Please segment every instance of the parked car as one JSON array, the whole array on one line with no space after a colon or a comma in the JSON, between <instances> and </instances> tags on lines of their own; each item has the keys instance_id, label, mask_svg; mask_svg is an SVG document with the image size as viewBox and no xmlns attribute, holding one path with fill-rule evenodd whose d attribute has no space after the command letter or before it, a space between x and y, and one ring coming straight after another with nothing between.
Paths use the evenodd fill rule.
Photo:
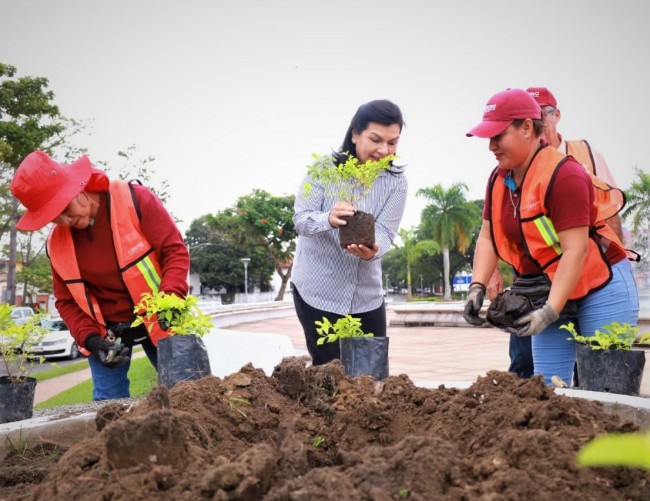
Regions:
<instances>
[{"instance_id":1,"label":"parked car","mask_svg":"<svg viewBox=\"0 0 650 501\"><path fill-rule=\"evenodd\" d=\"M34 314L34 310L30 307L14 307L11 313L12 318L15 324L20 325L26 323L29 317ZM5 337L0 335L0 343L5 343Z\"/></svg>"},{"instance_id":2,"label":"parked car","mask_svg":"<svg viewBox=\"0 0 650 501\"><path fill-rule=\"evenodd\" d=\"M23 324L27 321L29 317L35 314L34 310L30 307L16 307L12 310L11 315L13 319L15 324L19 325Z\"/></svg>"},{"instance_id":3,"label":"parked car","mask_svg":"<svg viewBox=\"0 0 650 501\"><path fill-rule=\"evenodd\" d=\"M80 354L79 349L68 328L61 318L56 318L46 317L41 320L41 325L50 331L45 336L42 342L34 346L32 353L45 358L66 357L70 359L74 359L78 358Z\"/></svg>"}]
</instances>

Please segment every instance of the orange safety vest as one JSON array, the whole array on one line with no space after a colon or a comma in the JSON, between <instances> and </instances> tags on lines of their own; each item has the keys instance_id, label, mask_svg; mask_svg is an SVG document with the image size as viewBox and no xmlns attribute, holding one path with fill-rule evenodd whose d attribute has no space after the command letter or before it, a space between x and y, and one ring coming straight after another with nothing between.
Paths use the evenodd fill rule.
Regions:
<instances>
[{"instance_id":1,"label":"orange safety vest","mask_svg":"<svg viewBox=\"0 0 650 501\"><path fill-rule=\"evenodd\" d=\"M127 181L111 181L109 188L110 222L118 265L124 282L134 304L139 303L143 293L157 294L160 286L162 273L157 257L141 230L135 199L135 194ZM71 232L69 227L55 225L47 239L47 248L52 266L65 283L77 304L97 325L99 333L104 338L107 333L107 326L96 299L86 287L80 273ZM158 322L154 320L149 327L149 336L156 347L159 340L169 335L159 327Z\"/></svg>"},{"instance_id":2,"label":"orange safety vest","mask_svg":"<svg viewBox=\"0 0 650 501\"><path fill-rule=\"evenodd\" d=\"M565 142L566 150L566 154L571 156L588 170L588 172L594 176L598 176L596 169L596 165L591 148L586 140L574 140Z\"/></svg>"},{"instance_id":3,"label":"orange safety vest","mask_svg":"<svg viewBox=\"0 0 650 501\"><path fill-rule=\"evenodd\" d=\"M490 217L492 241L499 257L510 264L519 275L523 273L521 253L525 253L540 266L552 282L562 255L559 239L549 216L546 201L556 173L570 157L551 147L544 147L536 153L529 168L524 177L521 193L519 223L524 242L524 249L518 249L506 238L502 223L503 217L502 210L504 197L508 196L505 185L495 169L490 181L491 211ZM618 213L625 205L625 198L621 191L608 185L592 175L595 191L594 205L596 209L596 222L590 226L588 254L583 268L590 272L581 274L580 280L568 299L578 299L604 286L611 280L612 274L610 265L605 257L603 248L613 244L627 253L621 242L604 220Z\"/></svg>"}]
</instances>

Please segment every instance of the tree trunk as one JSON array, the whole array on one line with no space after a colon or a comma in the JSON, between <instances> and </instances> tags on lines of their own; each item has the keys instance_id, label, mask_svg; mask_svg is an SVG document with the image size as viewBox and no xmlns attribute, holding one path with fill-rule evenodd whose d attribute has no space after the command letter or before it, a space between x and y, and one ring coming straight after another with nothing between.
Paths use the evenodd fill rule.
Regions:
<instances>
[{"instance_id":1,"label":"tree trunk","mask_svg":"<svg viewBox=\"0 0 650 501\"><path fill-rule=\"evenodd\" d=\"M292 265L288 268L286 273L282 274L282 268L276 264L276 271L280 276L282 281L281 286L276 297L273 301L283 301L285 292L286 292L287 285L290 279L291 275Z\"/></svg>"},{"instance_id":2,"label":"tree trunk","mask_svg":"<svg viewBox=\"0 0 650 501\"><path fill-rule=\"evenodd\" d=\"M9 258L7 273L6 296L4 299L9 305L16 305L16 258L17 234L16 223L18 219L18 200L14 197L12 200L11 225L10 229Z\"/></svg>"},{"instance_id":3,"label":"tree trunk","mask_svg":"<svg viewBox=\"0 0 650 501\"><path fill-rule=\"evenodd\" d=\"M411 272L410 263L409 265L407 260L407 300L408 302L412 301L412 289Z\"/></svg>"},{"instance_id":4,"label":"tree trunk","mask_svg":"<svg viewBox=\"0 0 650 501\"><path fill-rule=\"evenodd\" d=\"M449 247L444 245L443 250L443 261L444 283L444 300L451 300L451 292L449 276L450 274L450 266Z\"/></svg>"}]
</instances>

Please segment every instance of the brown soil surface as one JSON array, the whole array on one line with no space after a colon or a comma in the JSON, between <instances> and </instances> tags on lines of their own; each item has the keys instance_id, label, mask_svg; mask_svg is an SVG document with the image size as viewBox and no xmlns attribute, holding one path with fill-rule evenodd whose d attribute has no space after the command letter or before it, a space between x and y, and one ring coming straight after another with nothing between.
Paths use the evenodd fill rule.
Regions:
<instances>
[{"instance_id":1,"label":"brown soil surface","mask_svg":"<svg viewBox=\"0 0 650 501\"><path fill-rule=\"evenodd\" d=\"M411 499L418 500L650 500L650 472L634 469L610 468L589 469L576 466L574 457L579 448L597 434L636 431L636 426L604 411L600 403L555 395L538 377L527 381L505 372L494 371L478 379L468 390L417 388L407 376L392 376L379 383L367 377L347 378L339 361L317 367L308 366L305 357L284 359L271 378L249 366L223 379L212 377L178 384L170 391L160 386L138 405L131 408L116 402L106 404L97 414L98 435L76 444L61 456L50 448L31 452L25 459L15 456L0 463L0 499L68 500L73 499L132 500L315 500L326 499L371 500Z\"/></svg>"}]
</instances>

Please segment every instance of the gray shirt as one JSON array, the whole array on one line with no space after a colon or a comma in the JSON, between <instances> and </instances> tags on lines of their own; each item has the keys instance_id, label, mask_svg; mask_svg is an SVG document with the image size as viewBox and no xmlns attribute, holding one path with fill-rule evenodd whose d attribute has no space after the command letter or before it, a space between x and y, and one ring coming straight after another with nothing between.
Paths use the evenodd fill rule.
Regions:
<instances>
[{"instance_id":1,"label":"gray shirt","mask_svg":"<svg viewBox=\"0 0 650 501\"><path fill-rule=\"evenodd\" d=\"M300 295L306 303L317 309L342 315L363 313L379 308L383 301L381 258L389 249L397 233L405 207L408 184L402 168L392 167L390 171L381 172L368 194L362 197L356 208L373 214L375 218L375 237L380 249L373 259L365 261L340 248L338 229L331 227L328 221L329 213L338 200L333 190L326 190L323 184L306 176L296 197L293 219L298 237L292 272L292 281L296 286ZM308 194L304 194L303 183L309 183L312 187Z\"/></svg>"}]
</instances>

